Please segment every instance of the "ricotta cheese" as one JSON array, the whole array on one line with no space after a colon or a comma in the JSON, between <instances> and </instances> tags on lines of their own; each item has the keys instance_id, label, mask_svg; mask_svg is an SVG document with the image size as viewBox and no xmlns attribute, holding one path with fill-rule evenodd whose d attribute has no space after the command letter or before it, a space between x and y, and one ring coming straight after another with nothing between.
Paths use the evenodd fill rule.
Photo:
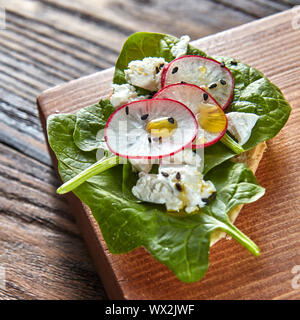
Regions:
<instances>
[{"instance_id":1,"label":"ricotta cheese","mask_svg":"<svg viewBox=\"0 0 300 320\"><path fill-rule=\"evenodd\" d=\"M168 211L177 211L184 209L188 213L198 210L207 204L205 199L210 197L216 190L211 181L204 181L202 175L195 166L187 165L164 165L159 167L159 174L147 174L143 172L139 173L139 178L136 185L131 189L134 196L143 201L161 204L165 204Z\"/></svg>"},{"instance_id":2,"label":"ricotta cheese","mask_svg":"<svg viewBox=\"0 0 300 320\"><path fill-rule=\"evenodd\" d=\"M131 84L124 84L120 85L114 84L112 85L113 91L113 93L111 97L110 96L110 101L115 108L130 102L140 100L147 99L147 97L145 96L138 96L135 87L130 85Z\"/></svg>"},{"instance_id":3,"label":"ricotta cheese","mask_svg":"<svg viewBox=\"0 0 300 320\"><path fill-rule=\"evenodd\" d=\"M187 35L185 35L181 37L178 43L177 43L171 48L171 52L174 57L177 58L183 56L187 53L188 43L189 45L190 37Z\"/></svg>"},{"instance_id":4,"label":"ricotta cheese","mask_svg":"<svg viewBox=\"0 0 300 320\"><path fill-rule=\"evenodd\" d=\"M252 130L256 123L259 117L258 115L251 113L235 112L231 112L227 114L226 115L228 119L228 130L238 141L240 145L244 145L249 139L251 135Z\"/></svg>"},{"instance_id":5,"label":"ricotta cheese","mask_svg":"<svg viewBox=\"0 0 300 320\"><path fill-rule=\"evenodd\" d=\"M163 67L167 62L162 58L151 57L147 57L142 60L137 60L131 61L128 65L128 69L124 70L126 81L131 84L145 89L151 91L158 91L161 87L161 74Z\"/></svg>"}]
</instances>

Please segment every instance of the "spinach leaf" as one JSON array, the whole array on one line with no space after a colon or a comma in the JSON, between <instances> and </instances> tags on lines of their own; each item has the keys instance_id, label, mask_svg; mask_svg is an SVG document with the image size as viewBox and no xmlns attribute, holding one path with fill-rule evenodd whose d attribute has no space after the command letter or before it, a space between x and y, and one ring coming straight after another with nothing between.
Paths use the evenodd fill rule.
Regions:
<instances>
[{"instance_id":1,"label":"spinach leaf","mask_svg":"<svg viewBox=\"0 0 300 320\"><path fill-rule=\"evenodd\" d=\"M219 218L223 219L225 217L224 221L228 221L228 215L224 216L224 211L227 215L230 210L238 204L253 202L259 199L264 193L264 189L258 185L258 183L252 171L243 164L239 163L234 163L227 161L218 166L205 175L205 180L212 180L218 192L216 198L211 206L206 206L203 211L212 210L215 214L219 214Z\"/></svg>"},{"instance_id":2,"label":"spinach leaf","mask_svg":"<svg viewBox=\"0 0 300 320\"><path fill-rule=\"evenodd\" d=\"M127 196L127 197L136 201L136 199L132 193L131 191L133 187L134 186L135 186L138 179L138 174L137 172L133 172L133 169L131 164L127 159L127 162L123 164L122 181L122 190L123 194Z\"/></svg>"},{"instance_id":3,"label":"spinach leaf","mask_svg":"<svg viewBox=\"0 0 300 320\"><path fill-rule=\"evenodd\" d=\"M138 202L132 195L128 197L123 191L124 186L122 180L124 173L122 166L117 166L91 178L74 190L75 194L85 203L89 206L100 227L110 252L115 253L123 253L128 252L140 246L144 246L155 258L169 267L179 279L185 282L197 281L203 277L208 267L209 261L209 248L211 232L217 229L227 232L254 254L258 255L259 251L256 245L240 231L230 223L227 214L232 207L240 203L249 203L258 199L263 195L264 189L258 185L253 173L242 164L226 162L210 171L207 176L217 187L217 196L203 211L197 214L180 217L168 215L165 211L164 206ZM53 115L48 118L47 125L48 137L50 145L57 157L59 164L58 168L63 181L67 181L96 161L96 151L82 151L76 145L73 138L76 120L76 115ZM129 179L134 179L126 166L126 183Z\"/></svg>"},{"instance_id":4,"label":"spinach leaf","mask_svg":"<svg viewBox=\"0 0 300 320\"><path fill-rule=\"evenodd\" d=\"M103 99L96 104L83 108L78 111L74 134L74 142L81 150L86 151L90 151L101 147L105 144L104 137L104 130L107 120L110 115L114 110L114 108L108 99ZM100 134L103 130L103 135Z\"/></svg>"}]
</instances>

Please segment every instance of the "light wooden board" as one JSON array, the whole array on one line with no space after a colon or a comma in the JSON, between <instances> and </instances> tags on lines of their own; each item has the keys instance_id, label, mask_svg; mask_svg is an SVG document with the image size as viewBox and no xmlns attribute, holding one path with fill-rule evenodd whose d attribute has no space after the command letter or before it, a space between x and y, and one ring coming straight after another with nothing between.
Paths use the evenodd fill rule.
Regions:
<instances>
[{"instance_id":1,"label":"light wooden board","mask_svg":"<svg viewBox=\"0 0 300 320\"><path fill-rule=\"evenodd\" d=\"M253 204L245 206L237 220L236 225L259 245L262 252L260 258L255 258L234 241L222 240L211 249L209 270L203 280L192 284L183 284L163 265L158 262L141 248L135 250L129 254L113 255L109 253L103 240L99 229L88 208L82 206L76 197L69 193L68 197L72 210L77 220L107 292L110 298L129 299L300 299L300 291L292 287L293 274L291 269L296 265L300 265L300 175L299 171L300 139L299 127L300 121L300 30L292 29L292 21L295 17L294 10L283 13L196 41L194 45L212 55L216 54L232 56L261 70L281 89L292 106L293 111L286 127L273 139L268 144L268 150L265 154L257 172L257 178L267 191L265 196ZM109 69L46 91L38 99L39 111L44 127L46 117L55 112L75 112L80 108L95 102L109 93L113 70Z\"/></svg>"}]
</instances>

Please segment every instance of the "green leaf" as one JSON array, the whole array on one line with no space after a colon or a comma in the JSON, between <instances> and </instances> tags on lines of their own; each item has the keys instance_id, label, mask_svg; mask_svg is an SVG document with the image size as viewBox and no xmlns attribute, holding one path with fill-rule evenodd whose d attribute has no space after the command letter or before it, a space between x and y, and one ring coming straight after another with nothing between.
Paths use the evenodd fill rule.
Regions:
<instances>
[{"instance_id":1,"label":"green leaf","mask_svg":"<svg viewBox=\"0 0 300 320\"><path fill-rule=\"evenodd\" d=\"M127 162L123 164L122 181L122 189L123 193L126 197L131 199L135 201L137 201L137 200L134 196L131 191L133 186L135 185L138 178L138 176L137 172L133 172L133 169L131 164L128 160Z\"/></svg>"},{"instance_id":2,"label":"green leaf","mask_svg":"<svg viewBox=\"0 0 300 320\"><path fill-rule=\"evenodd\" d=\"M89 206L100 227L110 252L115 253L123 253L128 252L140 246L144 246L156 259L165 264L172 270L178 278L185 282L197 281L203 277L208 267L209 246L211 232L217 229L223 230L240 242L254 254L258 254L258 250L255 244L240 231L229 222L227 214L231 207L240 203L249 203L263 195L263 188L259 187L255 178L249 169L242 164L227 162L213 169L205 176L214 183L217 189L217 197L200 213L178 217L167 214L164 206L138 202L132 195L128 196L127 192L124 193L124 175L126 182L132 181L125 186L128 192L135 181L136 177L129 166L116 166L89 179L73 191L85 203ZM71 115L53 115L48 118L48 124L47 128L50 145L56 155L59 162L59 173L65 182L96 162L96 151L81 151L74 142L73 135L77 116Z\"/></svg>"},{"instance_id":3,"label":"green leaf","mask_svg":"<svg viewBox=\"0 0 300 320\"><path fill-rule=\"evenodd\" d=\"M203 212L204 212L213 216L220 221L224 222L225 226L220 229L226 232L248 249L252 253L255 255L259 255L259 248L229 221L228 212L238 204L244 204L256 201L264 195L265 189L259 185L252 171L243 164L227 161L212 169L205 177L206 180L211 180L215 185L217 192L217 196L210 204L210 205L203 208Z\"/></svg>"},{"instance_id":4,"label":"green leaf","mask_svg":"<svg viewBox=\"0 0 300 320\"><path fill-rule=\"evenodd\" d=\"M225 146L232 150L235 154L239 154L244 152L245 151L240 144L239 144L232 138L226 132L225 134L220 140Z\"/></svg>"},{"instance_id":5,"label":"green leaf","mask_svg":"<svg viewBox=\"0 0 300 320\"><path fill-rule=\"evenodd\" d=\"M104 130L107 120L110 115L114 110L114 108L108 99L102 99L99 103L83 108L78 111L77 116L76 124L74 134L74 141L79 148L84 151L90 151L101 147L105 144L104 137Z\"/></svg>"},{"instance_id":6,"label":"green leaf","mask_svg":"<svg viewBox=\"0 0 300 320\"><path fill-rule=\"evenodd\" d=\"M219 191L225 188L229 185L229 181L232 184L238 184L242 182L245 182L257 185L258 183L256 178L251 170L241 163L237 163L233 164L231 161L227 161L221 165L217 167L212 171L206 174L204 177L207 180L213 180L215 186Z\"/></svg>"},{"instance_id":7,"label":"green leaf","mask_svg":"<svg viewBox=\"0 0 300 320\"><path fill-rule=\"evenodd\" d=\"M102 158L98 161L86 169L82 171L77 175L63 184L62 186L57 189L57 193L60 194L64 194L69 192L73 190L79 186L90 178L107 170L115 166L119 165L119 157L114 155L110 155L112 156Z\"/></svg>"}]
</instances>

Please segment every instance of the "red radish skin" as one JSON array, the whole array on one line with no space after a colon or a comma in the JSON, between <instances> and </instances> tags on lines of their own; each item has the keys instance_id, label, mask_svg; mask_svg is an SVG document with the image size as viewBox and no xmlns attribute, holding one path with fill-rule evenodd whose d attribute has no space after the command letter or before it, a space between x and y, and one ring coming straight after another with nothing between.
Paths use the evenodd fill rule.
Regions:
<instances>
[{"instance_id":1,"label":"red radish skin","mask_svg":"<svg viewBox=\"0 0 300 320\"><path fill-rule=\"evenodd\" d=\"M213 60L215 59L200 56L190 55L186 55L173 60L168 64L164 66L161 76L161 87L163 88L165 87L166 79L168 72L173 65L175 63L181 60L181 59L185 59L190 58L203 60L210 61L216 64L225 71L227 72L230 77L231 81L231 91L229 96L226 102L221 106L224 111L230 104L232 100L233 95L234 83L234 79L232 74L229 69L225 66L220 66L222 65L219 61Z\"/></svg>"},{"instance_id":2,"label":"red radish skin","mask_svg":"<svg viewBox=\"0 0 300 320\"><path fill-rule=\"evenodd\" d=\"M201 88L197 86L197 85L184 83L184 84L179 83L181 84L176 83L178 84L172 84L167 86L163 88L153 96L153 99L159 99L164 98L170 99L170 98L177 101L172 95L172 91L177 89L177 93L179 88L182 90L182 88L186 88L186 90L192 90L191 95L196 96L199 91L199 96L202 97L204 92L208 95L208 99L203 103L206 103L216 105L219 109L223 111L221 107L217 102L208 92ZM219 141L225 134L227 130L228 124L228 120L225 114L226 124L223 131L222 130L216 138L204 144L202 144L198 145L193 143L188 147L197 148L204 148L212 145ZM183 101L179 101L188 107L189 107L188 104ZM170 95L169 95L168 91L169 92L171 93Z\"/></svg>"},{"instance_id":3,"label":"red radish skin","mask_svg":"<svg viewBox=\"0 0 300 320\"><path fill-rule=\"evenodd\" d=\"M171 156L181 151L190 146L192 142L195 138L197 134L198 130L198 122L193 113L190 109L180 102L175 100L169 99L148 99L146 100L134 101L119 107L111 114L107 121L105 128L105 139L108 149L113 153L118 156L122 158L133 159L160 159L166 157ZM130 114L130 108L135 104L143 102L148 103L155 100L156 101L172 102L183 108L189 115L192 121L190 125L195 128L194 132L188 142L183 145L179 148L171 152L165 154L161 154L156 156L147 155L147 156L132 155L128 155L120 153L113 149L109 144L108 131L112 120L116 114L127 107ZM150 111L152 110L148 109Z\"/></svg>"},{"instance_id":4,"label":"red radish skin","mask_svg":"<svg viewBox=\"0 0 300 320\"><path fill-rule=\"evenodd\" d=\"M167 86L164 87L156 93L153 97L153 99L161 99L159 96L161 95L163 91L168 89L170 88L174 88L179 85L182 86L194 87L195 88L202 91L202 93L206 93L208 96L208 100L205 102L212 102L212 103L217 105L223 110L221 106L218 103L207 91L200 87L196 85L187 83L174 83L176 84L171 84ZM176 101L178 101L175 99L171 99ZM167 98L165 99L170 99L171 98ZM162 98L164 99L166 98Z\"/></svg>"}]
</instances>

